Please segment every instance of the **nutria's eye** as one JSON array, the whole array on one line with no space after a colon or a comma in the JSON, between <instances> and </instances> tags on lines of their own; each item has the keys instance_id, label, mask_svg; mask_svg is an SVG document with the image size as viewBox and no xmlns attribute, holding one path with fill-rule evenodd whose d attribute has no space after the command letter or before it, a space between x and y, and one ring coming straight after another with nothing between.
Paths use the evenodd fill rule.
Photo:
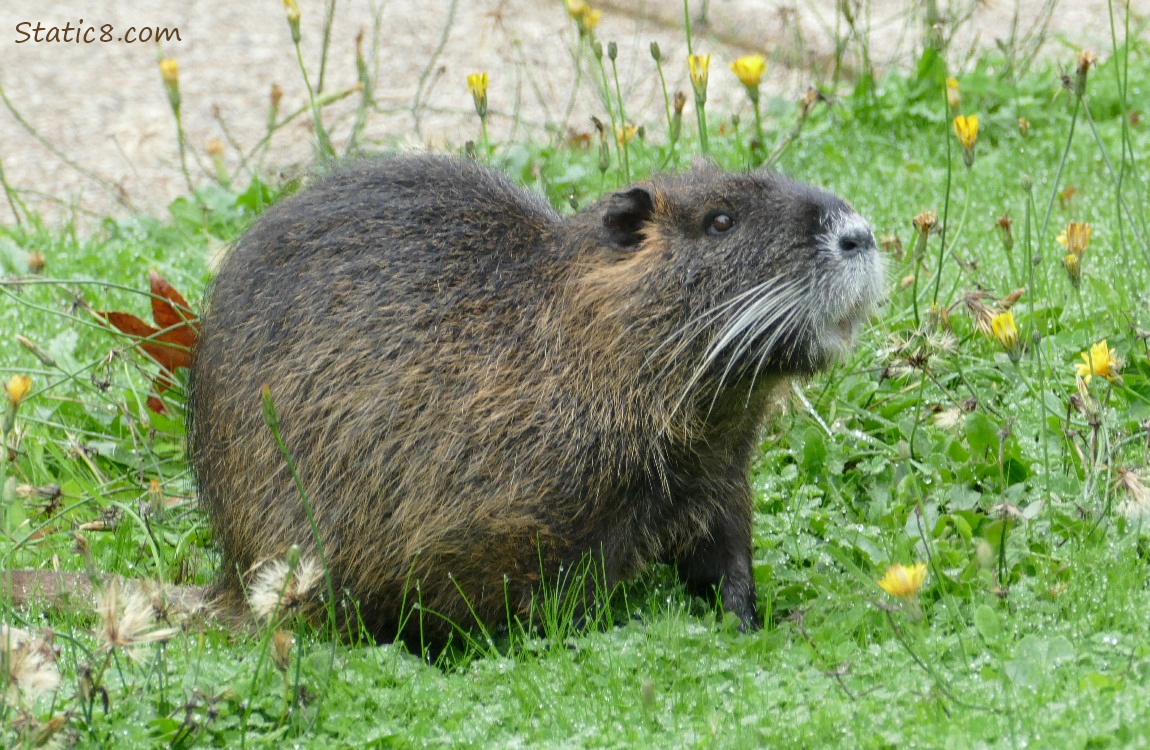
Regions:
<instances>
[{"instance_id":1,"label":"nutria's eye","mask_svg":"<svg viewBox=\"0 0 1150 750\"><path fill-rule=\"evenodd\" d=\"M712 216L707 223L707 231L713 235L723 234L731 230L735 225L734 220L727 214L723 213L719 213Z\"/></svg>"}]
</instances>

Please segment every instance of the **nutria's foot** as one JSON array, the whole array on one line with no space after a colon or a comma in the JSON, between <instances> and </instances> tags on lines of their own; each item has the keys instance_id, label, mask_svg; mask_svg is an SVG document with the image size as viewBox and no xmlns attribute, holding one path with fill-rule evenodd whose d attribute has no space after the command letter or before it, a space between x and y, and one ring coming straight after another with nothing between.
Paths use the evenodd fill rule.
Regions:
<instances>
[{"instance_id":1,"label":"nutria's foot","mask_svg":"<svg viewBox=\"0 0 1150 750\"><path fill-rule=\"evenodd\" d=\"M757 607L753 574L749 518L740 520L739 514L733 514L719 522L707 538L702 539L686 554L677 561L678 571L691 595L717 600L724 610L738 616L740 620L739 632L752 632L761 628Z\"/></svg>"}]
</instances>

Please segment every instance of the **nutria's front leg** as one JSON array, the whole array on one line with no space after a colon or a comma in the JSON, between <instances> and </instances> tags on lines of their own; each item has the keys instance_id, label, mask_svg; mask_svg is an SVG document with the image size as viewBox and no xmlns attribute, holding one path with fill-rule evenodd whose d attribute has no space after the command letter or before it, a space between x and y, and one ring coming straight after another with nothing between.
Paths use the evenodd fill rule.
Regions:
<instances>
[{"instance_id":1,"label":"nutria's front leg","mask_svg":"<svg viewBox=\"0 0 1150 750\"><path fill-rule=\"evenodd\" d=\"M678 570L690 594L706 598L718 596L725 611L736 614L741 620L740 630L745 632L759 629L761 625L758 615L752 565L751 518L751 496L748 488L726 505L725 512L716 518L709 535L703 537L677 561Z\"/></svg>"}]
</instances>

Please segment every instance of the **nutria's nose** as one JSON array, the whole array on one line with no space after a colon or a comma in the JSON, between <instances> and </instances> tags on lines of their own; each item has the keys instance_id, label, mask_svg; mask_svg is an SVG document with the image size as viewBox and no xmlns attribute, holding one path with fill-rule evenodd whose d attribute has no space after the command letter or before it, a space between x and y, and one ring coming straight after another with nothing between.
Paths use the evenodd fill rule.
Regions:
<instances>
[{"instance_id":1,"label":"nutria's nose","mask_svg":"<svg viewBox=\"0 0 1150 750\"><path fill-rule=\"evenodd\" d=\"M875 248L875 243L872 232L864 227L852 227L838 236L838 245L843 254L849 258Z\"/></svg>"}]
</instances>

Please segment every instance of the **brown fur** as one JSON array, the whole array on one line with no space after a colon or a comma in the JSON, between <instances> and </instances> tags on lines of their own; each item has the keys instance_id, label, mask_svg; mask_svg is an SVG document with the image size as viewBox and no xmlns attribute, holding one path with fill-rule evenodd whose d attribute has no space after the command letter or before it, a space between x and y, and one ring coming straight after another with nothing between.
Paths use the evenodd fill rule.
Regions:
<instances>
[{"instance_id":1,"label":"brown fur","mask_svg":"<svg viewBox=\"0 0 1150 750\"><path fill-rule=\"evenodd\" d=\"M715 590L748 627L758 626L751 565L751 492L746 478L771 385L822 366L834 355L814 330L843 296L857 297L834 318L863 315L877 293L862 268L820 260L818 243L836 212L854 213L835 197L771 175L729 175L707 165L615 194L566 220L535 196L476 164L440 157L402 157L348 167L269 211L228 255L214 284L193 366L190 390L190 455L224 560L221 590L235 595L253 567L295 545L316 552L303 505L261 415L260 387L271 387L285 440L307 491L336 587L357 601L365 624L377 637L419 639L414 620L401 630L401 610L418 598L425 614L422 637L441 643L457 626L496 625L526 611L541 582L564 586L564 574L590 553L608 586L657 561L675 562L693 593ZM740 351L698 368L726 317L704 315L735 295L773 277L810 287L808 297L830 295L826 304L793 303L784 320L764 329ZM721 237L708 234L708 216L717 210L735 217L736 229Z\"/></svg>"}]
</instances>

